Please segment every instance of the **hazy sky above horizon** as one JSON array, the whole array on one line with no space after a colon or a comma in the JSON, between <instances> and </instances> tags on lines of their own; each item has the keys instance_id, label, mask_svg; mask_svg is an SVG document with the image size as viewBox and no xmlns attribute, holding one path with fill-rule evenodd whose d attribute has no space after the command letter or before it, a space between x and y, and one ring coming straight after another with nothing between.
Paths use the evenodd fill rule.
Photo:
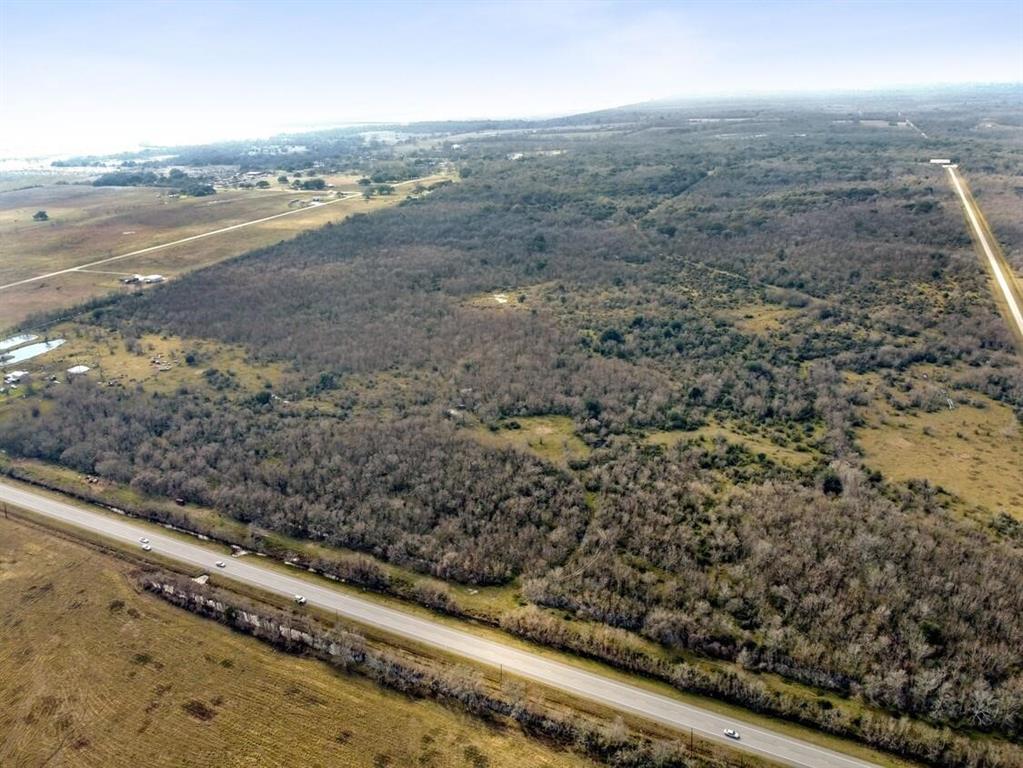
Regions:
<instances>
[{"instance_id":1,"label":"hazy sky above horizon","mask_svg":"<svg viewBox=\"0 0 1023 768\"><path fill-rule=\"evenodd\" d=\"M250 137L344 122L538 116L586 111L659 98L746 93L867 89L918 84L1023 81L1023 0L971 0L967 2L734 1L704 2L373 2L203 2L0 0L0 156L114 151L142 144L175 144Z\"/></svg>"}]
</instances>

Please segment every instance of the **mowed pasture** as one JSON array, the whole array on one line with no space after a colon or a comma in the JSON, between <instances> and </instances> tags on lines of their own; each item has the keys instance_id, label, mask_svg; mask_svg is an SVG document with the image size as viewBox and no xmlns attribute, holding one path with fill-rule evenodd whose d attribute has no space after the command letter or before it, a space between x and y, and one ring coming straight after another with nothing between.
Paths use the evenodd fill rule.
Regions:
<instances>
[{"instance_id":1,"label":"mowed pasture","mask_svg":"<svg viewBox=\"0 0 1023 768\"><path fill-rule=\"evenodd\" d=\"M0 290L0 329L15 325L33 313L66 307L115 290L124 290L118 279L132 273L159 273L169 278L271 244L360 212L367 212L398 203L414 185L399 186L393 195L364 200L357 184L349 180L326 192L282 190L220 190L213 197L173 198L163 189L138 187L124 188L58 185L0 193L0 286L288 212L286 216L142 254ZM330 203L333 190L352 194L348 199ZM37 210L46 210L50 220L38 223L32 217ZM305 207L315 198L322 198L328 204Z\"/></svg>"},{"instance_id":2,"label":"mowed pasture","mask_svg":"<svg viewBox=\"0 0 1023 768\"><path fill-rule=\"evenodd\" d=\"M497 767L526 765L553 768L579 768L593 764L571 753L555 751L514 731L486 724L436 704L390 693L363 679L343 675L321 663L278 653L262 643L175 608L134 589L126 577L129 563L19 523L0 518L0 624L5 641L0 646L0 765L99 766L329 766L357 768L376 766Z\"/></svg>"}]
</instances>

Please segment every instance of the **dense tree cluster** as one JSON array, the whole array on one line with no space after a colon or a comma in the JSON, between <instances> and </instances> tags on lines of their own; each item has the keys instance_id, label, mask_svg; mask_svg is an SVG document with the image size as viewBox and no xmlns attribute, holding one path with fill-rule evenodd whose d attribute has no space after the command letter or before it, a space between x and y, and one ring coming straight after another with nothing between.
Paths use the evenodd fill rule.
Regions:
<instances>
[{"instance_id":1,"label":"dense tree cluster","mask_svg":"<svg viewBox=\"0 0 1023 768\"><path fill-rule=\"evenodd\" d=\"M215 194L215 190L205 177L190 176L179 169L173 168L165 175L149 170L122 170L103 173L92 182L94 186L142 186L165 187L173 188L180 194L198 197Z\"/></svg>"},{"instance_id":2,"label":"dense tree cluster","mask_svg":"<svg viewBox=\"0 0 1023 768\"><path fill-rule=\"evenodd\" d=\"M698 451L680 448L664 457L633 449L603 457L594 474L602 484L598 511L584 541L568 563L526 583L523 591L530 600L644 634L664 644L738 662L745 668L772 671L820 688L855 694L885 709L1014 734L1023 733L1023 601L1017 575L1023 567L1023 552L968 531L923 498L888 499L862 474L848 466L840 468L840 496L782 480L748 486L721 504L713 504L703 489L709 484Z\"/></svg>"},{"instance_id":3,"label":"dense tree cluster","mask_svg":"<svg viewBox=\"0 0 1023 768\"><path fill-rule=\"evenodd\" d=\"M103 390L83 380L61 390L52 416L42 424L32 417L6 427L4 444L19 454L46 459L126 483L139 491L215 507L238 520L292 535L357 549L445 578L471 582L504 582L522 572L542 570L565 559L577 541L587 514L581 489L568 475L528 455L508 450L485 449L458 435L450 425L414 418L385 424L349 423L277 413L271 408L230 409L195 398L135 397Z\"/></svg>"}]
</instances>

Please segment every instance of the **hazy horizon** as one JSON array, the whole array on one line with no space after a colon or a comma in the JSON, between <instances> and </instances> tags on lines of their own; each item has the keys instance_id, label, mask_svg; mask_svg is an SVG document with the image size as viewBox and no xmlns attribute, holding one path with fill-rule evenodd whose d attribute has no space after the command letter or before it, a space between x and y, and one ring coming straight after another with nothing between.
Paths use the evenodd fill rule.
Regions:
<instances>
[{"instance_id":1,"label":"hazy horizon","mask_svg":"<svg viewBox=\"0 0 1023 768\"><path fill-rule=\"evenodd\" d=\"M143 145L163 146L263 137L282 132L359 123L462 119L536 118L592 111L653 100L885 90L969 85L1015 85L1023 81L1023 3L1001 0L972 3L761 3L569 2L504 5L448 2L359 4L214 2L198 5L6 1L0 8L0 158L123 151Z\"/></svg>"}]
</instances>

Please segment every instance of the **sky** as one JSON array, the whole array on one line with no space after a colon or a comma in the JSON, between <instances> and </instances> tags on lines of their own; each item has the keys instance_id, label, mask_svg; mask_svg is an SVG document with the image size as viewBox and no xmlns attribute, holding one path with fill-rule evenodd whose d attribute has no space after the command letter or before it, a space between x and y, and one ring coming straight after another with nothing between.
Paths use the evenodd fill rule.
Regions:
<instances>
[{"instance_id":1,"label":"sky","mask_svg":"<svg viewBox=\"0 0 1023 768\"><path fill-rule=\"evenodd\" d=\"M975 0L923 2L810 1L624 2L414 2L202 1L0 0L0 157L117 151L145 144L167 145L266 136L281 131L357 122L552 116L665 98L797 91L864 90L927 84L1023 82L1023 0Z\"/></svg>"}]
</instances>

